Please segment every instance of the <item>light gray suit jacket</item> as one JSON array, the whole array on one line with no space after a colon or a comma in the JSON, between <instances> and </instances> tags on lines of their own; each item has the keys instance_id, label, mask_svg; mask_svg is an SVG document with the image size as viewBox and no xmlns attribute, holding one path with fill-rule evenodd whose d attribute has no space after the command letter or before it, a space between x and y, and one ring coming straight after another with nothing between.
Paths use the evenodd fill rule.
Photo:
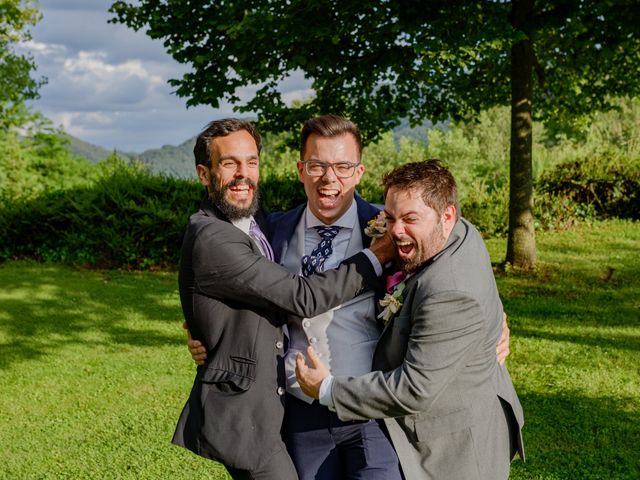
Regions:
<instances>
[{"instance_id":1,"label":"light gray suit jacket","mask_svg":"<svg viewBox=\"0 0 640 480\"><path fill-rule=\"evenodd\" d=\"M456 224L443 250L406 282L402 307L386 326L379 341L374 358L374 372L356 378L335 377L332 389L332 396L338 416L344 420L384 417L407 479L478 479L495 480L508 477L510 462L517 450L524 459L521 431L524 422L522 409L506 368L496 362L495 346L500 336L503 311L487 251L477 229L461 218Z\"/></svg>"}]
</instances>

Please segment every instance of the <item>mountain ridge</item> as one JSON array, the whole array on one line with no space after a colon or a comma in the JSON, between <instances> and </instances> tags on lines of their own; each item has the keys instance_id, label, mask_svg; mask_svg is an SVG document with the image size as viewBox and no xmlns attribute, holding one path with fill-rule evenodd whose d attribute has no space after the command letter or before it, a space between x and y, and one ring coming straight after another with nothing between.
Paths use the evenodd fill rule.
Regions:
<instances>
[{"instance_id":1,"label":"mountain ridge","mask_svg":"<svg viewBox=\"0 0 640 480\"><path fill-rule=\"evenodd\" d=\"M127 152L115 149L110 150L91 144L69 134L64 134L68 140L67 149L72 153L86 158L92 163L98 163L114 153L129 161L139 161L147 165L152 173L168 175L173 177L190 179L194 178L194 170L193 149L197 136L192 137L177 145L166 144L160 147L148 149L141 153ZM401 137L408 137L416 140L427 141L427 132L434 126L429 120L416 127L410 127L407 121L403 120L393 131L394 140L398 143ZM447 125L438 124L441 129Z\"/></svg>"}]
</instances>

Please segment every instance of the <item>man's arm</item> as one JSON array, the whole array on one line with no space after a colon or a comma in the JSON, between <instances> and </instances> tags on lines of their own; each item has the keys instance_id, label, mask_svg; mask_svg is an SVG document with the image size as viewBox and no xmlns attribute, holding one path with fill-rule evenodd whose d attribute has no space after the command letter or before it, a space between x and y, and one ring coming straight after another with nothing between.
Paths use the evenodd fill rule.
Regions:
<instances>
[{"instance_id":1,"label":"man's arm","mask_svg":"<svg viewBox=\"0 0 640 480\"><path fill-rule=\"evenodd\" d=\"M311 347L311 351L307 353L310 361L310 369L306 364L302 355L297 361L297 368L304 371L298 378L304 393L313 398L320 399L320 387L325 378L329 375L329 371L317 357ZM507 314L503 312L503 320L501 336L496 346L496 356L497 362L503 366L510 352L510 330L507 323ZM187 330L188 336L187 346L193 360L196 365L203 365L207 357L206 349L201 342L192 338L185 321L182 327Z\"/></svg>"},{"instance_id":2,"label":"man's arm","mask_svg":"<svg viewBox=\"0 0 640 480\"><path fill-rule=\"evenodd\" d=\"M256 307L275 310L302 317L312 317L338 305L377 285L377 275L371 262L364 253L360 253L346 260L338 268L306 278L291 273L284 268L255 253L248 240L226 228L219 228L219 224L211 224L200 231L193 244L192 267L195 277L196 292L221 300L229 300ZM391 258L393 250L390 241L386 248L378 245L370 250L383 263Z\"/></svg>"},{"instance_id":3,"label":"man's arm","mask_svg":"<svg viewBox=\"0 0 640 480\"><path fill-rule=\"evenodd\" d=\"M398 368L386 373L377 371L358 377L337 377L333 378L332 397L339 419L348 420L393 417L427 411L434 400L460 370L468 358L475 353L478 342L482 341L484 319L477 301L453 292L444 292L431 296L421 304L414 313L409 340L403 363Z\"/></svg>"}]
</instances>

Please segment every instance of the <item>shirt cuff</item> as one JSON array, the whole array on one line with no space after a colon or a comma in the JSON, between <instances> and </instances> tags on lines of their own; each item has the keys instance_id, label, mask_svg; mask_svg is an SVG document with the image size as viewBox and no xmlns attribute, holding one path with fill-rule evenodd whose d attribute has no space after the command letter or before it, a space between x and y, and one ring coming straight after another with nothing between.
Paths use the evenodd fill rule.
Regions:
<instances>
[{"instance_id":1,"label":"shirt cuff","mask_svg":"<svg viewBox=\"0 0 640 480\"><path fill-rule=\"evenodd\" d=\"M363 253L368 257L370 261L373 266L377 276L381 276L383 272L383 268L380 262L373 252L369 249L368 248L363 250Z\"/></svg>"},{"instance_id":2,"label":"shirt cuff","mask_svg":"<svg viewBox=\"0 0 640 480\"><path fill-rule=\"evenodd\" d=\"M335 412L335 408L332 396L332 386L334 378L332 375L328 375L328 376L324 378L321 384L319 392L319 400L320 404L325 406L331 411Z\"/></svg>"}]
</instances>

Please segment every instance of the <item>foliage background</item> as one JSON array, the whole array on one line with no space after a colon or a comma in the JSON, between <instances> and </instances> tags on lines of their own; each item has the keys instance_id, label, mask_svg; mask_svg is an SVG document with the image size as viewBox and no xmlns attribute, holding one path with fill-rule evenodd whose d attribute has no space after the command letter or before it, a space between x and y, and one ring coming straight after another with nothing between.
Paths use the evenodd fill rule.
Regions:
<instances>
[{"instance_id":1,"label":"foliage background","mask_svg":"<svg viewBox=\"0 0 640 480\"><path fill-rule=\"evenodd\" d=\"M196 210L204 191L198 182L174 177L170 167L158 175L158 167L115 154L96 164L69 152L65 135L49 129L26 137L0 130L0 259L22 258L106 267L144 269L172 267L177 264L182 235L189 216ZM611 217L638 219L640 214L640 100L617 99L617 110L596 115L594 122L571 133L538 127L534 149L536 188L537 228L541 230L563 228L582 222ZM384 171L406 162L438 157L449 165L458 181L463 215L474 223L487 238L507 234L508 203L508 112L506 108L496 108L482 113L475 121L438 125L416 136L399 136L389 131L376 143L365 148L362 159L367 169L359 188L362 197L374 202L383 203L380 179ZM298 153L289 147L290 139L283 135L267 135L261 161L261 177L264 206L269 211L286 210L304 201L304 193L295 169ZM166 158L162 155L160 165L166 165Z\"/></svg>"}]
</instances>

